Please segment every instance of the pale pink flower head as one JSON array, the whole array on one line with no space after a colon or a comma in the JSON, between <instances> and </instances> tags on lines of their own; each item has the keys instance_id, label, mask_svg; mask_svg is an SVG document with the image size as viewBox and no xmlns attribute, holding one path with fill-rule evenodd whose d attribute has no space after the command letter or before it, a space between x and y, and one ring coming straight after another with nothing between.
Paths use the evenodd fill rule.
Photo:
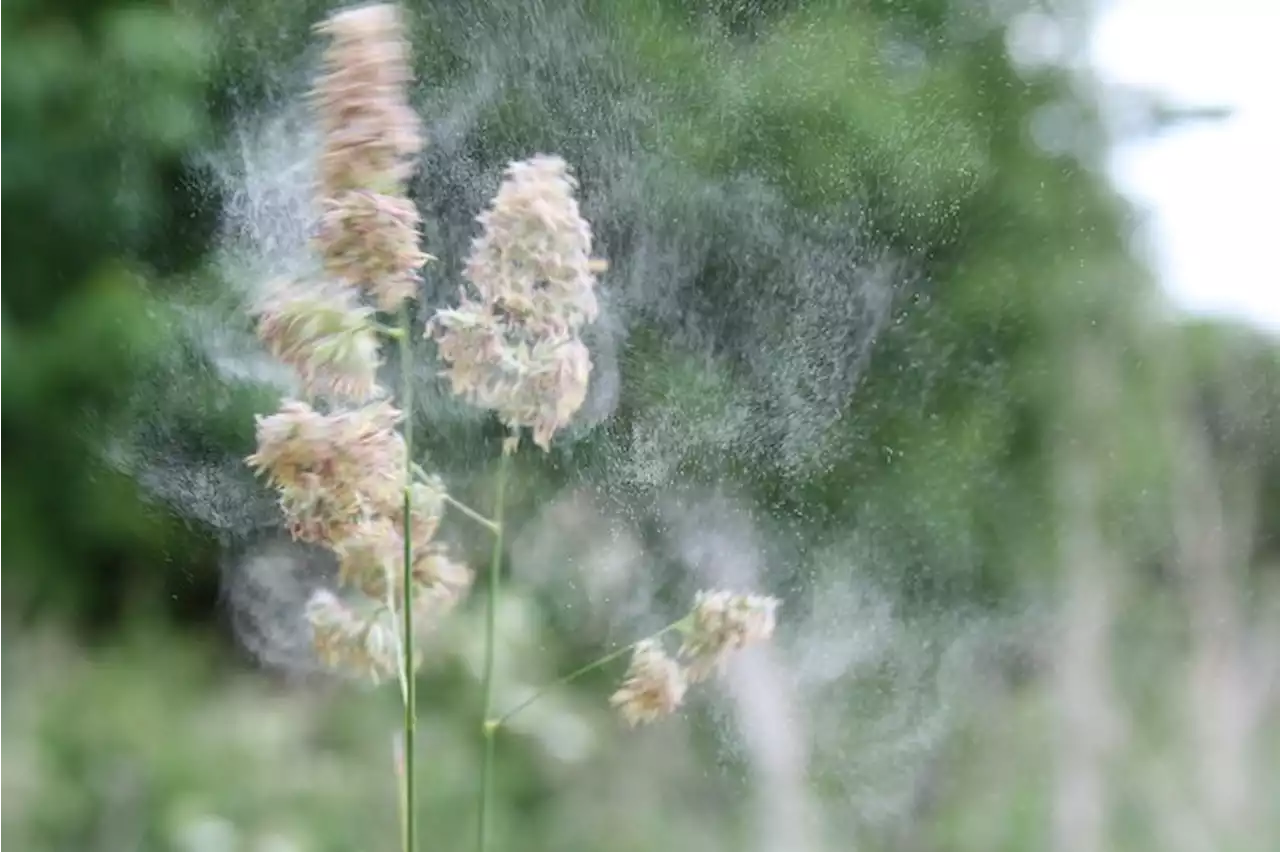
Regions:
<instances>
[{"instance_id":1,"label":"pale pink flower head","mask_svg":"<svg viewBox=\"0 0 1280 852\"><path fill-rule=\"evenodd\" d=\"M537 335L547 329L574 331L596 318L599 309L594 291L599 263L591 258L592 234L589 224L581 215L574 195L577 185L563 158L539 155L525 161L512 163L489 209L477 217L484 231L473 242L465 274L483 301L512 317L514 323Z\"/></svg>"},{"instance_id":2,"label":"pale pink flower head","mask_svg":"<svg viewBox=\"0 0 1280 852\"><path fill-rule=\"evenodd\" d=\"M358 522L364 510L358 492L352 489L333 487L327 477L310 471L299 473L292 484L277 486L280 507L290 534L297 541L329 545L346 537L354 524Z\"/></svg>"},{"instance_id":3,"label":"pale pink flower head","mask_svg":"<svg viewBox=\"0 0 1280 852\"><path fill-rule=\"evenodd\" d=\"M362 615L330 591L319 590L309 600L303 614L311 628L313 648L321 662L329 669L377 683L396 676L401 669L396 623L385 613Z\"/></svg>"},{"instance_id":4,"label":"pale pink flower head","mask_svg":"<svg viewBox=\"0 0 1280 852\"><path fill-rule=\"evenodd\" d=\"M403 503L405 442L395 427L402 413L384 401L353 410L322 415L303 402L288 401L277 414L257 418L257 451L246 460L281 492L281 504L293 530L308 532L298 537L314 541L336 541L365 511L394 512Z\"/></svg>"},{"instance_id":5,"label":"pale pink flower head","mask_svg":"<svg viewBox=\"0 0 1280 852\"><path fill-rule=\"evenodd\" d=\"M379 601L386 600L388 587L399 588L400 563L403 553L403 543L398 524L384 515L366 515L351 525L346 534L331 545L339 564L339 583L356 588L369 598Z\"/></svg>"},{"instance_id":6,"label":"pale pink flower head","mask_svg":"<svg viewBox=\"0 0 1280 852\"><path fill-rule=\"evenodd\" d=\"M698 592L688 623L683 627L684 639L679 655L688 667L690 682L703 681L722 668L731 652L772 637L776 624L776 610L780 603L776 598L752 594L739 594L721 590Z\"/></svg>"},{"instance_id":7,"label":"pale pink flower head","mask_svg":"<svg viewBox=\"0 0 1280 852\"><path fill-rule=\"evenodd\" d=\"M531 427L535 443L546 450L554 434L570 422L585 400L591 369L590 353L578 337L561 333L519 340L513 339L508 319L496 315L476 302L464 302L458 309L438 311L430 327L438 342L440 356L448 365L444 371L454 393L477 407L492 410L512 430Z\"/></svg>"},{"instance_id":8,"label":"pale pink flower head","mask_svg":"<svg viewBox=\"0 0 1280 852\"><path fill-rule=\"evenodd\" d=\"M627 723L633 727L672 713L682 704L687 687L686 673L677 662L667 655L658 640L646 639L636 644L631 661L622 686L611 696L610 702L619 712Z\"/></svg>"},{"instance_id":9,"label":"pale pink flower head","mask_svg":"<svg viewBox=\"0 0 1280 852\"><path fill-rule=\"evenodd\" d=\"M357 589L368 598L384 602L390 596L397 600L402 599L404 545L401 520L377 514L364 516L349 526L344 536L331 545L339 561L339 582ZM472 585L472 573L466 565L453 559L445 548L422 533L427 523L414 507L414 527L418 529L411 541L413 557L411 575L418 609L428 606L438 615L444 614L464 598Z\"/></svg>"},{"instance_id":10,"label":"pale pink flower head","mask_svg":"<svg viewBox=\"0 0 1280 852\"><path fill-rule=\"evenodd\" d=\"M360 305L354 293L333 283L310 284L277 281L271 284L253 310L258 334L273 356L295 369L306 392L314 395L362 402L381 394L376 380L380 364L379 341L371 323L372 311Z\"/></svg>"},{"instance_id":11,"label":"pale pink flower head","mask_svg":"<svg viewBox=\"0 0 1280 852\"><path fill-rule=\"evenodd\" d=\"M494 410L510 429L532 428L535 442L545 450L554 434L568 424L585 400L591 369L590 355L580 337L581 327L598 316L594 274L603 266L591 258L591 232L573 196L576 183L559 157L540 156L511 165L490 209L479 217L484 231L473 243L466 274L477 297L464 296L456 308L439 310L428 324L428 335L434 338L454 392L478 407Z\"/></svg>"},{"instance_id":12,"label":"pale pink flower head","mask_svg":"<svg viewBox=\"0 0 1280 852\"><path fill-rule=\"evenodd\" d=\"M437 618L454 609L469 593L474 579L473 573L467 565L453 558L446 549L437 545L432 545L419 549L415 548L416 553L413 568L413 575L416 583L414 600L416 613L419 619L425 622L432 616Z\"/></svg>"},{"instance_id":13,"label":"pale pink flower head","mask_svg":"<svg viewBox=\"0 0 1280 852\"><path fill-rule=\"evenodd\" d=\"M384 192L394 191L411 175L412 159L423 146L419 121L407 100L406 89L412 77L400 13L394 4L370 4L337 12L316 28L331 39L324 55L324 71L313 89L313 99L319 114L324 141L320 161L321 197L335 197L346 191L362 189Z\"/></svg>"},{"instance_id":14,"label":"pale pink flower head","mask_svg":"<svg viewBox=\"0 0 1280 852\"><path fill-rule=\"evenodd\" d=\"M548 337L537 340L529 351L529 356L522 383L522 392L516 399L525 406L512 418L531 426L535 443L544 449L548 448L554 433L568 424L585 400L591 368L590 354L586 346L576 337Z\"/></svg>"},{"instance_id":15,"label":"pale pink flower head","mask_svg":"<svg viewBox=\"0 0 1280 852\"><path fill-rule=\"evenodd\" d=\"M421 267L431 258L419 249L419 213L413 202L406 198L361 190L352 190L322 201L323 209L315 242L323 258L326 271L347 283L364 288L370 293L381 310L393 311L405 300L416 295Z\"/></svg>"},{"instance_id":16,"label":"pale pink flower head","mask_svg":"<svg viewBox=\"0 0 1280 852\"><path fill-rule=\"evenodd\" d=\"M399 632L402 627L399 614L385 607L386 579L379 589L359 589L362 593L349 601L326 589L315 591L305 607L304 616L310 627L313 647L321 663L334 671L377 683L398 674L403 663ZM415 565L415 591L413 618L419 637L425 638L466 593L471 584L471 573L464 565L450 559L438 547L428 547ZM413 648L413 665L416 670L422 663L421 646ZM394 582L401 582L398 570L388 574Z\"/></svg>"}]
</instances>

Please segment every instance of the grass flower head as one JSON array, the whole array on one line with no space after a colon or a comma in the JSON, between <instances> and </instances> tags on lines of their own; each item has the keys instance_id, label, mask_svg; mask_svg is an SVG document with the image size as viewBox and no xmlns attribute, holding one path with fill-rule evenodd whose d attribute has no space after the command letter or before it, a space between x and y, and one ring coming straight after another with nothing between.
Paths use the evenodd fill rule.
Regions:
<instances>
[{"instance_id":1,"label":"grass flower head","mask_svg":"<svg viewBox=\"0 0 1280 852\"><path fill-rule=\"evenodd\" d=\"M313 285L293 282L275 282L254 309L258 334L273 356L294 369L306 391L312 395L364 402L382 393L377 384L377 373L381 363L378 338L371 323L372 311L360 304L353 292L331 283Z\"/></svg>"},{"instance_id":2,"label":"grass flower head","mask_svg":"<svg viewBox=\"0 0 1280 852\"><path fill-rule=\"evenodd\" d=\"M257 451L246 461L280 491L282 509L299 539L331 543L340 540L365 511L393 511L400 503L403 486L404 440L395 427L402 414L387 402L378 402L355 410L321 414L304 402L288 401L277 414L257 418Z\"/></svg>"},{"instance_id":3,"label":"grass flower head","mask_svg":"<svg viewBox=\"0 0 1280 852\"><path fill-rule=\"evenodd\" d=\"M597 317L598 307L594 289L600 262L591 260L591 232L574 199L576 184L561 158L542 156L511 165L490 209L479 217L484 232L474 241L465 272L475 296L465 294L456 308L437 311L427 329L436 342L454 392L478 407L493 410L511 430L530 426L537 444L546 450L553 435L570 421L585 399L591 368L590 354L580 339L581 326Z\"/></svg>"},{"instance_id":4,"label":"grass flower head","mask_svg":"<svg viewBox=\"0 0 1280 852\"><path fill-rule=\"evenodd\" d=\"M662 716L671 714L682 704L687 686L687 679L684 669L665 652L657 639L646 639L636 644L630 664L622 686L611 697L610 702L632 727L653 721Z\"/></svg>"},{"instance_id":5,"label":"grass flower head","mask_svg":"<svg viewBox=\"0 0 1280 852\"><path fill-rule=\"evenodd\" d=\"M699 592L687 626L684 630L684 640L679 655L687 664L691 682L703 681L722 668L731 652L772 637L776 624L776 612L779 602L776 598L753 594L739 594L722 590Z\"/></svg>"},{"instance_id":6,"label":"grass flower head","mask_svg":"<svg viewBox=\"0 0 1280 852\"><path fill-rule=\"evenodd\" d=\"M320 196L333 199L350 190L394 191L410 176L413 158L423 147L420 122L406 99L411 73L399 9L391 4L371 4L337 12L316 28L330 39L323 58L324 69L311 94L320 118L323 140L320 167Z\"/></svg>"}]
</instances>

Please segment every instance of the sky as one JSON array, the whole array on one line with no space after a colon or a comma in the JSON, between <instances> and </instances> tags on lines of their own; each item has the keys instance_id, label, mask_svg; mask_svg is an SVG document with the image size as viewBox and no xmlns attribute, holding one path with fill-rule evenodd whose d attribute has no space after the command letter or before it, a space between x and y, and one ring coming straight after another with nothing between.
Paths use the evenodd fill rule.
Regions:
<instances>
[{"instance_id":1,"label":"sky","mask_svg":"<svg viewBox=\"0 0 1280 852\"><path fill-rule=\"evenodd\" d=\"M1112 173L1119 187L1150 216L1147 244L1156 273L1176 303L1193 312L1239 318L1280 335L1280 269L1273 260L1280 237L1280 81L1280 0L1113 0L1092 35L1090 55L1093 66L1103 79L1155 92L1180 105L1229 108L1234 114L1219 122L1203 122L1120 148L1112 159Z\"/></svg>"}]
</instances>

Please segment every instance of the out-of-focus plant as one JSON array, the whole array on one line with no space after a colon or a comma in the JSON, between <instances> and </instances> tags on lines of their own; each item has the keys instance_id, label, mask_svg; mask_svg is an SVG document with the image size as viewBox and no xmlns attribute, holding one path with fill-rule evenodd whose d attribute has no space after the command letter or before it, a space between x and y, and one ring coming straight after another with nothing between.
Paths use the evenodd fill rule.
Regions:
<instances>
[{"instance_id":1,"label":"out-of-focus plant","mask_svg":"<svg viewBox=\"0 0 1280 852\"><path fill-rule=\"evenodd\" d=\"M518 450L520 431L527 426L543 451L582 405L592 364L580 328L596 317L595 275L605 264L591 258L591 232L574 199L575 183L562 159L545 155L512 164L490 210L478 217L484 233L475 240L465 275L475 295L431 318L427 331L437 342L455 393L473 404L496 412L509 433L502 443L493 519L487 518L451 497L439 478L414 461L413 422L384 398L391 393L377 383L380 335L399 341L402 410L412 410L412 322L408 303L416 292L420 267L430 259L418 249L419 213L402 191L422 142L417 117L407 103L408 55L397 6L377 3L335 13L317 28L329 38L324 71L312 92L322 129L315 246L323 261L314 281L285 280L270 283L254 309L259 334L275 356L295 369L303 395L320 402L286 401L278 413L257 419L257 450L247 461L273 484L293 538L329 548L339 558L339 591L318 590L306 606L315 650L335 670L373 679L398 678L403 702L403 841L405 850L417 849L416 685L420 635L453 610L471 585L471 573L432 541L447 505L490 528L495 540L488 576L481 729L484 739L476 846L488 849L496 734L501 725L542 695L540 691L498 716L493 691L507 459ZM628 677L611 701L633 726L671 712L682 703L687 683L705 680L721 667L728 652L773 635L777 599L719 591L701 593L688 617L558 680L559 686L633 651ZM381 311L399 311L399 326L382 326L361 299L361 287ZM668 657L661 644L664 634L677 630L685 636L677 658Z\"/></svg>"},{"instance_id":2,"label":"out-of-focus plant","mask_svg":"<svg viewBox=\"0 0 1280 852\"><path fill-rule=\"evenodd\" d=\"M155 269L189 266L197 252L176 235L191 224L175 182L183 157L206 136L206 116L201 100L209 50L200 26L160 3L94 3L6 1L3 34L4 113L3 420L6 568L4 580L8 613L54 608L84 615L109 614L126 599L151 596L162 582L152 566L165 563L165 552L191 544L163 513L149 511L138 497L136 484L103 461L103 452L119 425L138 377L162 363L173 340L155 307Z\"/></svg>"}]
</instances>

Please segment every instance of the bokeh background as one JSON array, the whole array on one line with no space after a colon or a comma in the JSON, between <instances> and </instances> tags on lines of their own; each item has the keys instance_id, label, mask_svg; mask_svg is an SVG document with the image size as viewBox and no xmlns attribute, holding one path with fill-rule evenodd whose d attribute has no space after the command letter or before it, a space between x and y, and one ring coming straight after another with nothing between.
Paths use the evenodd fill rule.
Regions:
<instances>
[{"instance_id":1,"label":"bokeh background","mask_svg":"<svg viewBox=\"0 0 1280 852\"><path fill-rule=\"evenodd\" d=\"M528 850L1271 850L1280 842L1280 351L1274 336L1234 320L1193 318L1169 303L1148 266L1143 213L1118 193L1107 166L1117 149L1215 115L1106 85L1081 60L1098 5L954 0L570 0L566 2L410 1L419 108L431 139L412 186L432 254L419 317L454 297L469 237L508 160L553 151L574 164L607 273L591 394L579 421L546 456L526 448L516 459L501 615L499 702L668 622L706 584L758 589L784 599L777 644L744 658L674 720L629 732L607 710L616 669L552 693L500 737L496 848ZM312 136L304 95L317 58L310 27L332 7L312 0L4 0L3 34L3 840L27 850L318 852L398 846L391 742L399 697L329 678L312 663L298 608L333 567L286 540L268 492L245 469L254 420L291 388L255 343L243 303L265 276L297 263L304 249ZM423 849L470 849L479 759L479 597L438 632L421 691ZM498 430L446 396L425 341L413 361L424 456L473 505L488 506ZM480 564L485 538L459 522L447 534Z\"/></svg>"}]
</instances>

